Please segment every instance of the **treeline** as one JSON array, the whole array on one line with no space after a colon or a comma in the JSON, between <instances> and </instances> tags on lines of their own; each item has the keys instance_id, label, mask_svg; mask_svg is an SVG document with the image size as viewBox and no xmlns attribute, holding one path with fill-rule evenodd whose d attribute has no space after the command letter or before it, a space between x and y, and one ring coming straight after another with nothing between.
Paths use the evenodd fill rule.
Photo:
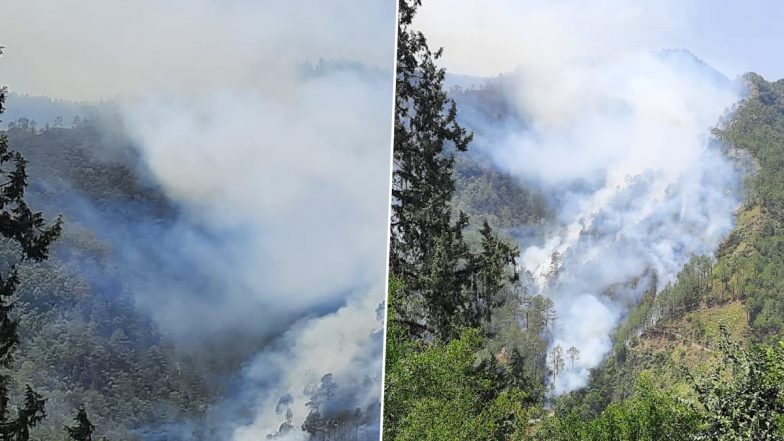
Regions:
<instances>
[{"instance_id":1,"label":"treeline","mask_svg":"<svg viewBox=\"0 0 784 441\"><path fill-rule=\"evenodd\" d=\"M137 311L134 300L119 274L113 248L95 227L92 210L101 210L114 220L131 211L162 220L174 213L162 194L139 179L129 142L96 122L80 119L71 127L36 127L33 121L21 118L2 134L3 147L8 149L7 157L24 163L24 197L32 205L49 213L64 213L65 221L57 242L52 243L49 259L42 261L26 258L14 235L0 241L0 268L13 268L19 283L11 298L14 308L9 317L15 322L19 344L9 368L5 388L16 397L24 394L29 383L45 402L45 418L38 418L29 433L37 439L64 439L75 415L82 408L77 417L97 426L96 434L116 441L138 439L137 430L151 430L174 422L191 421L197 425L204 419L208 401L215 397L218 388L206 379L201 354L179 351L160 335L154 323ZM14 210L14 204L5 204L8 210ZM192 433L197 437L209 434Z\"/></svg>"},{"instance_id":2,"label":"treeline","mask_svg":"<svg viewBox=\"0 0 784 441\"><path fill-rule=\"evenodd\" d=\"M27 196L31 204L48 213L63 213L65 222L61 237L53 245L50 259L44 262L26 262L19 265L20 286L15 296L15 315L19 320L20 347L16 354L9 386L16 393L23 393L27 381L47 399L47 417L33 431L34 436L47 440L60 440L78 407L83 405L98 435L114 441L178 437L210 440L225 436L231 425L252 413L231 399L231 375L265 342L250 338L237 338L228 343L219 336L204 342L198 347L177 345L161 333L153 320L137 307L119 256L121 245L112 241L120 237L135 237L143 244L160 228L175 223L179 209L145 175L135 146L118 129L109 115L98 114L71 127L37 126L32 120L18 119L5 133L10 144L26 158L29 177ZM269 437L278 437L292 430L309 434L315 440L350 439L364 440L377 437L380 403L359 409L350 403L329 399L312 408L306 424L296 423L281 410L281 426ZM18 258L14 243L0 240L0 264ZM226 402L232 402L233 420L223 420L220 407ZM153 232L146 232L144 226L152 226Z\"/></svg>"},{"instance_id":3,"label":"treeline","mask_svg":"<svg viewBox=\"0 0 784 441\"><path fill-rule=\"evenodd\" d=\"M480 225L485 220L495 228L508 229L538 223L550 217L551 213L547 203L541 194L520 184L514 177L498 170L484 158L460 156L456 160L455 169L456 185L453 206L455 211L465 213Z\"/></svg>"},{"instance_id":4,"label":"treeline","mask_svg":"<svg viewBox=\"0 0 784 441\"><path fill-rule=\"evenodd\" d=\"M321 377L320 383L309 386L304 391L309 400L306 404L309 410L308 415L300 428L309 434L312 441L354 441L374 439L378 437L378 432L371 427L377 425L380 408L380 403L371 404L364 410L360 408L348 409L344 404L335 399L338 386L333 379L332 374L328 373ZM287 409L287 419L281 426L278 432L267 438L274 438L289 432L295 427L291 423L291 412ZM289 402L284 401L278 404L288 406Z\"/></svg>"},{"instance_id":5,"label":"treeline","mask_svg":"<svg viewBox=\"0 0 784 441\"><path fill-rule=\"evenodd\" d=\"M3 273L0 277L0 369L0 439L11 441L29 441L33 432L47 417L46 398L28 384L15 389L22 390L16 398L13 389L15 354L20 343L19 321L14 315L16 295L20 282L19 265L26 262L43 262L49 258L49 247L61 236L63 225L62 218L58 217L54 222L48 223L41 213L30 209L25 198L27 183L27 161L20 153L10 149L6 135L0 133L0 172L3 176L3 182L0 186L0 237L15 247L15 259L8 259L3 262ZM89 421L85 410L80 408L76 418L77 426L64 426L65 434L75 441L91 441L94 428ZM0 87L0 116L4 110L6 89Z\"/></svg>"},{"instance_id":6,"label":"treeline","mask_svg":"<svg viewBox=\"0 0 784 441\"><path fill-rule=\"evenodd\" d=\"M645 331L655 326L661 321L675 320L698 308L720 304L733 300L737 300L738 296L717 287L719 282L712 276L716 260L710 256L694 256L681 270L677 275L675 280L666 284L664 288L657 292L652 288L645 293L639 302L629 313L625 320L614 333L614 355L622 362L627 348L633 344Z\"/></svg>"},{"instance_id":7,"label":"treeline","mask_svg":"<svg viewBox=\"0 0 784 441\"><path fill-rule=\"evenodd\" d=\"M532 187L523 185L516 177L499 169L486 151L474 149L457 156L455 160L455 181L456 185L453 203L454 210L465 212L479 225L485 220L498 229L513 229L528 225L537 224L552 217L553 213L541 191ZM485 142L495 139L495 133L488 127L521 127L524 123L524 118L511 103L509 97L513 92L513 83L503 76L489 79L481 85L468 88L453 87L449 92L449 96L454 99L460 109L458 119L470 124L480 130L479 135L484 135Z\"/></svg>"},{"instance_id":8,"label":"treeline","mask_svg":"<svg viewBox=\"0 0 784 441\"><path fill-rule=\"evenodd\" d=\"M750 95L738 105L732 118L724 128L715 130L713 134L727 146L728 154L742 149L751 153L756 164L755 171L746 178L746 197L738 213L736 226L718 251L716 258L705 256L694 256L678 274L676 280L658 293L648 293L632 311L616 333L616 354L623 354L624 346L628 346L647 329L662 321L673 321L697 309L739 301L745 305L752 341L775 344L784 338L784 303L782 279L784 275L784 217L784 173L781 166L784 162L784 81L769 83L756 74L747 74L745 79L750 90Z\"/></svg>"}]
</instances>

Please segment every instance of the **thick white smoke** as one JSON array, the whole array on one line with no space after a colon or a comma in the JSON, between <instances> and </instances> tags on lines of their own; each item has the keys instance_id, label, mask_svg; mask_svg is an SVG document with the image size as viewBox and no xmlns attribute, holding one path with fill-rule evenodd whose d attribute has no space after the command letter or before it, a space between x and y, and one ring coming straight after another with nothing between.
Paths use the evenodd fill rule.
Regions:
<instances>
[{"instance_id":1,"label":"thick white smoke","mask_svg":"<svg viewBox=\"0 0 784 441\"><path fill-rule=\"evenodd\" d=\"M362 408L380 399L381 340L376 308L384 299L395 18L395 2L380 0L358 2L350 0L293 2L146 0L134 3L79 0L66 5L59 2L3 2L0 39L9 49L0 74L14 91L74 99L116 99L124 128L141 149L143 168L184 213L177 227L156 236L160 243L125 248L126 271L135 272L134 292L141 307L150 311L162 329L175 337L195 342L223 335L251 335L256 346L268 346L248 362L241 376L244 392L254 391L254 422L235 429L232 440L259 439L276 431L283 417L275 413L277 399L290 393L297 432L305 416L303 389L330 372L347 404ZM161 268L150 262L153 254L165 260Z\"/></svg>"},{"instance_id":2,"label":"thick white smoke","mask_svg":"<svg viewBox=\"0 0 784 441\"><path fill-rule=\"evenodd\" d=\"M192 288L176 280L153 278L139 284L137 299L154 313L162 327L176 333L207 335L240 328L253 330L258 341L277 336L270 347L252 359L243 376L247 388L256 390L257 421L236 429L234 440L254 439L275 432L284 417L274 412L278 398L291 394L295 429L289 436L302 436L299 427L306 415L304 387L317 383L325 373L332 373L339 389L351 392L349 406L364 409L380 396L381 339L372 337L382 326L375 313L384 295L385 208L388 180L390 76L382 73L328 68L312 78L301 79L281 97L250 89L208 91L201 97L154 98L131 102L124 111L129 130L143 146L149 170L172 198L186 205L190 219L230 240L206 244L186 238L185 243L217 291L196 297L186 292L160 297L155 289L168 281L172 290Z\"/></svg>"},{"instance_id":3,"label":"thick white smoke","mask_svg":"<svg viewBox=\"0 0 784 441\"><path fill-rule=\"evenodd\" d=\"M379 285L352 297L345 306L333 313L322 317L304 320L294 326L279 340L277 350L263 352L248 366L243 375L247 384L277 384L274 389L259 387L258 409L274 410L281 397L280 392L287 391L291 399L290 409L295 417L309 414L305 404L310 398L304 392L306 387L317 384L326 372L333 373L334 381L338 385L337 396L350 399L348 411L358 408L362 409L379 399L379 389L381 385L381 370L367 368L381 358L383 340L383 323L382 316L367 313L378 308L378 292L383 292L383 286ZM283 411L276 412L260 412L258 418L251 424L236 429L232 439L236 441L249 441L259 439L259 434L270 433L281 424ZM280 439L291 440L308 439L303 432L295 430ZM364 428L374 435L377 428ZM351 391L346 395L343 390Z\"/></svg>"},{"instance_id":4,"label":"thick white smoke","mask_svg":"<svg viewBox=\"0 0 784 441\"><path fill-rule=\"evenodd\" d=\"M255 90L223 88L193 97L155 97L130 103L123 112L128 130L144 148L145 163L169 196L185 205L190 218L214 232L228 232L232 240L215 244L187 239L189 253L208 263L215 254L222 256L211 264L219 269L204 268L222 278L221 296L190 300L192 304L153 309L167 328L182 329L182 322L192 324L183 330L197 333L236 325L236 319L266 322L271 331L279 329L281 321L315 306L340 302L351 288L378 281L383 275L384 245L383 210L378 201L388 185L382 176L388 153L388 108L383 105L390 97L389 77L339 71L300 81L280 99ZM143 302L158 306L162 300L150 286ZM261 311L273 312L270 317L259 321Z\"/></svg>"},{"instance_id":5,"label":"thick white smoke","mask_svg":"<svg viewBox=\"0 0 784 441\"><path fill-rule=\"evenodd\" d=\"M714 72L682 53L657 54L638 52L591 63L576 62L565 65L545 82L537 81L522 68L513 76L519 95L515 98L530 120L529 130L510 134L493 149L498 163L527 182L535 182L549 193L560 193L557 226L544 243L523 249L522 264L533 273L542 291L553 298L558 316L551 346L576 347L582 355L555 379L554 388L556 395L585 385L589 369L597 366L611 350L611 332L649 284L651 274L656 274L659 289L669 282L692 255L712 254L733 225L733 213L738 204L738 176L733 166L709 140L710 130L738 97L733 84L716 79ZM570 90L579 106L565 99L547 100L548 91ZM638 277L642 278L633 289L628 285Z\"/></svg>"},{"instance_id":6,"label":"thick white smoke","mask_svg":"<svg viewBox=\"0 0 784 441\"><path fill-rule=\"evenodd\" d=\"M512 102L522 116L524 127L505 131L476 129L493 134L491 139L477 139L503 169L554 196L557 220L546 229L543 242L523 248L521 263L532 272L541 291L553 299L558 317L549 347L576 348L581 352L573 367L567 357L566 368L554 381L554 393L560 394L586 385L589 369L597 366L610 352L612 331L650 283L655 272L659 287L671 280L692 255L711 254L731 229L738 200L738 176L733 166L710 142L710 131L739 97L739 88L685 51L660 51L660 45L673 41L670 26L688 17L674 3L609 0L588 4L574 0L516 2L496 1L485 10L499 12L497 27L480 27L481 32L490 35L498 28L503 36L481 36L475 26L471 43L458 36L433 42L458 53L447 66L460 66L481 73L482 57L476 47L501 41L512 48L501 50L503 67L518 66L505 81ZM466 22L475 19L469 6L449 5L440 10L450 17L461 16ZM438 27L427 15L422 18L425 33ZM430 10L434 18L440 12L432 5ZM486 11L475 20L484 24Z\"/></svg>"}]
</instances>

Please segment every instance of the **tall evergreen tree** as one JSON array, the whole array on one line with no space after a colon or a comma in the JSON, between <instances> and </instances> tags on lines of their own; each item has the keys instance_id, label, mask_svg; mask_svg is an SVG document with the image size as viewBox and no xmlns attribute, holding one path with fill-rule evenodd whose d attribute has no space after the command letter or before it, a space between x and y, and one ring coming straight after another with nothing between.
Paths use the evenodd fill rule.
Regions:
<instances>
[{"instance_id":1,"label":"tall evergreen tree","mask_svg":"<svg viewBox=\"0 0 784 441\"><path fill-rule=\"evenodd\" d=\"M42 214L31 210L26 203L24 197L27 184L26 161L21 154L10 149L5 134L0 134L0 174L2 178L0 185L0 235L6 240L10 240L18 245L21 253L21 260L41 261L47 258L50 244L60 236L63 221L59 217L51 226L47 226ZM10 410L10 400L8 387L10 376L4 371L0 376L0 441L27 441L30 437L29 430L37 425L45 416L45 400L28 385L22 406L18 408L14 415ZM19 342L17 331L18 322L12 317L13 307L13 298L19 282L16 265L12 262L7 268L5 275L0 275L0 367L7 369L13 364L13 353ZM0 116L4 110L6 90L3 86L0 90Z\"/></svg>"},{"instance_id":2,"label":"tall evergreen tree","mask_svg":"<svg viewBox=\"0 0 784 441\"><path fill-rule=\"evenodd\" d=\"M75 426L66 426L66 430L71 439L77 441L92 441L92 437L95 429L94 425L89 420L86 411L84 407L80 407L77 415L75 418Z\"/></svg>"},{"instance_id":3,"label":"tall evergreen tree","mask_svg":"<svg viewBox=\"0 0 784 441\"><path fill-rule=\"evenodd\" d=\"M457 111L455 102L449 98L444 88L445 70L435 65L443 50L431 51L422 33L411 29L411 23L421 0L399 0L399 13L394 143L393 200L391 230L391 272L405 282L406 294L415 294L422 299L424 320L430 330L444 337L452 337L466 309L464 299L466 289L469 285L468 262L470 254L461 234L469 219L462 213L454 215L451 203L455 191L454 174L454 151L465 151L473 136L456 122Z\"/></svg>"},{"instance_id":4,"label":"tall evergreen tree","mask_svg":"<svg viewBox=\"0 0 784 441\"><path fill-rule=\"evenodd\" d=\"M473 298L469 298L468 312L467 316L477 325L482 321L489 322L492 311L501 304L501 298L497 295L509 283L519 281L519 275L515 266L516 258L519 253L517 246L508 243L496 237L489 223L485 220L480 231L482 239L482 251L471 256L470 267L472 275L471 290L474 294Z\"/></svg>"}]
</instances>

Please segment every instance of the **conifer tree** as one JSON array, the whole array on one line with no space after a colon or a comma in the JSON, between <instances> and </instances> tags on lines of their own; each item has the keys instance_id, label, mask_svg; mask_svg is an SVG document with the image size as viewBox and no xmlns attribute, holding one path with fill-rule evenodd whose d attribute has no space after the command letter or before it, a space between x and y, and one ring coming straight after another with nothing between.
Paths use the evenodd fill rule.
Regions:
<instances>
[{"instance_id":1,"label":"conifer tree","mask_svg":"<svg viewBox=\"0 0 784 441\"><path fill-rule=\"evenodd\" d=\"M579 354L579 350L576 347L572 346L567 350L567 354L570 360L572 370L574 367L574 362L580 358Z\"/></svg>"},{"instance_id":2,"label":"conifer tree","mask_svg":"<svg viewBox=\"0 0 784 441\"><path fill-rule=\"evenodd\" d=\"M92 436L95 429L94 425L89 420L86 411L84 407L80 407L77 415L75 419L75 426L66 426L65 428L70 438L76 441L92 441Z\"/></svg>"},{"instance_id":3,"label":"conifer tree","mask_svg":"<svg viewBox=\"0 0 784 441\"><path fill-rule=\"evenodd\" d=\"M451 203L455 191L454 172L455 151L466 151L473 136L457 123L457 106L444 89L445 70L435 65L443 50L431 51L422 33L411 29L411 23L421 0L399 0L398 53L395 110L391 237L390 270L407 286L403 296L416 295L423 306L422 316L409 321L410 326L423 321L428 325L423 328L445 339L453 338L461 325L473 325L474 312L470 292L470 253L463 239L463 230L468 224L468 217L462 213L454 213Z\"/></svg>"},{"instance_id":4,"label":"conifer tree","mask_svg":"<svg viewBox=\"0 0 784 441\"><path fill-rule=\"evenodd\" d=\"M560 345L556 345L553 349L550 354L550 364L552 369L552 373L553 381L557 378L559 374L563 372L565 365L563 357L563 349Z\"/></svg>"},{"instance_id":5,"label":"conifer tree","mask_svg":"<svg viewBox=\"0 0 784 441\"><path fill-rule=\"evenodd\" d=\"M0 225L0 236L18 245L21 255L21 260L40 261L47 259L50 244L60 236L62 225L61 217L57 219L51 226L47 226L42 214L31 210L24 199L27 184L26 161L21 154L10 149L5 134L0 134ZM14 412L10 411L11 401L8 388L10 378L7 371L0 373L0 441L27 441L30 437L29 431L45 418L45 400L28 385L25 391L24 403ZM7 370L13 364L13 353L19 342L17 331L18 322L13 317L13 299L19 282L16 265L12 263L6 267L5 274L0 274L0 368ZM0 90L0 116L4 110L6 90L3 86Z\"/></svg>"},{"instance_id":6,"label":"conifer tree","mask_svg":"<svg viewBox=\"0 0 784 441\"><path fill-rule=\"evenodd\" d=\"M515 266L517 256L519 252L518 248L496 237L489 223L485 220L480 231L482 239L482 252L472 255L470 268L472 275L471 289L474 294L474 298L470 300L471 304L468 316L474 326L478 325L482 321L489 322L492 311L502 303L497 294L509 283L515 282L520 278Z\"/></svg>"}]
</instances>

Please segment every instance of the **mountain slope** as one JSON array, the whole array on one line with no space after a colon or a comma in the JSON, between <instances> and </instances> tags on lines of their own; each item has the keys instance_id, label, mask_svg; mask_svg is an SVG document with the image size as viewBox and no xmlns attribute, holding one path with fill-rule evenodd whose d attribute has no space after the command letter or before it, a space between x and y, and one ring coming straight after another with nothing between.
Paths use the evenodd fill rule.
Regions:
<instances>
[{"instance_id":1,"label":"mountain slope","mask_svg":"<svg viewBox=\"0 0 784 441\"><path fill-rule=\"evenodd\" d=\"M693 259L680 273L675 283L655 295L647 294L615 333L613 353L602 367L592 372L590 387L562 399L565 407L576 407L584 416L595 416L609 403L629 396L639 375L646 372L662 385L680 384L681 392L688 397L693 392L686 384L693 375L706 372L719 361L720 325L726 327L732 340L747 343L777 344L784 336L784 202L784 80L769 82L754 73L744 77L750 92L737 106L731 120L713 134L726 145L728 155L750 161L752 169L745 182L745 199L738 212L735 228L713 258L701 257Z\"/></svg>"}]
</instances>

